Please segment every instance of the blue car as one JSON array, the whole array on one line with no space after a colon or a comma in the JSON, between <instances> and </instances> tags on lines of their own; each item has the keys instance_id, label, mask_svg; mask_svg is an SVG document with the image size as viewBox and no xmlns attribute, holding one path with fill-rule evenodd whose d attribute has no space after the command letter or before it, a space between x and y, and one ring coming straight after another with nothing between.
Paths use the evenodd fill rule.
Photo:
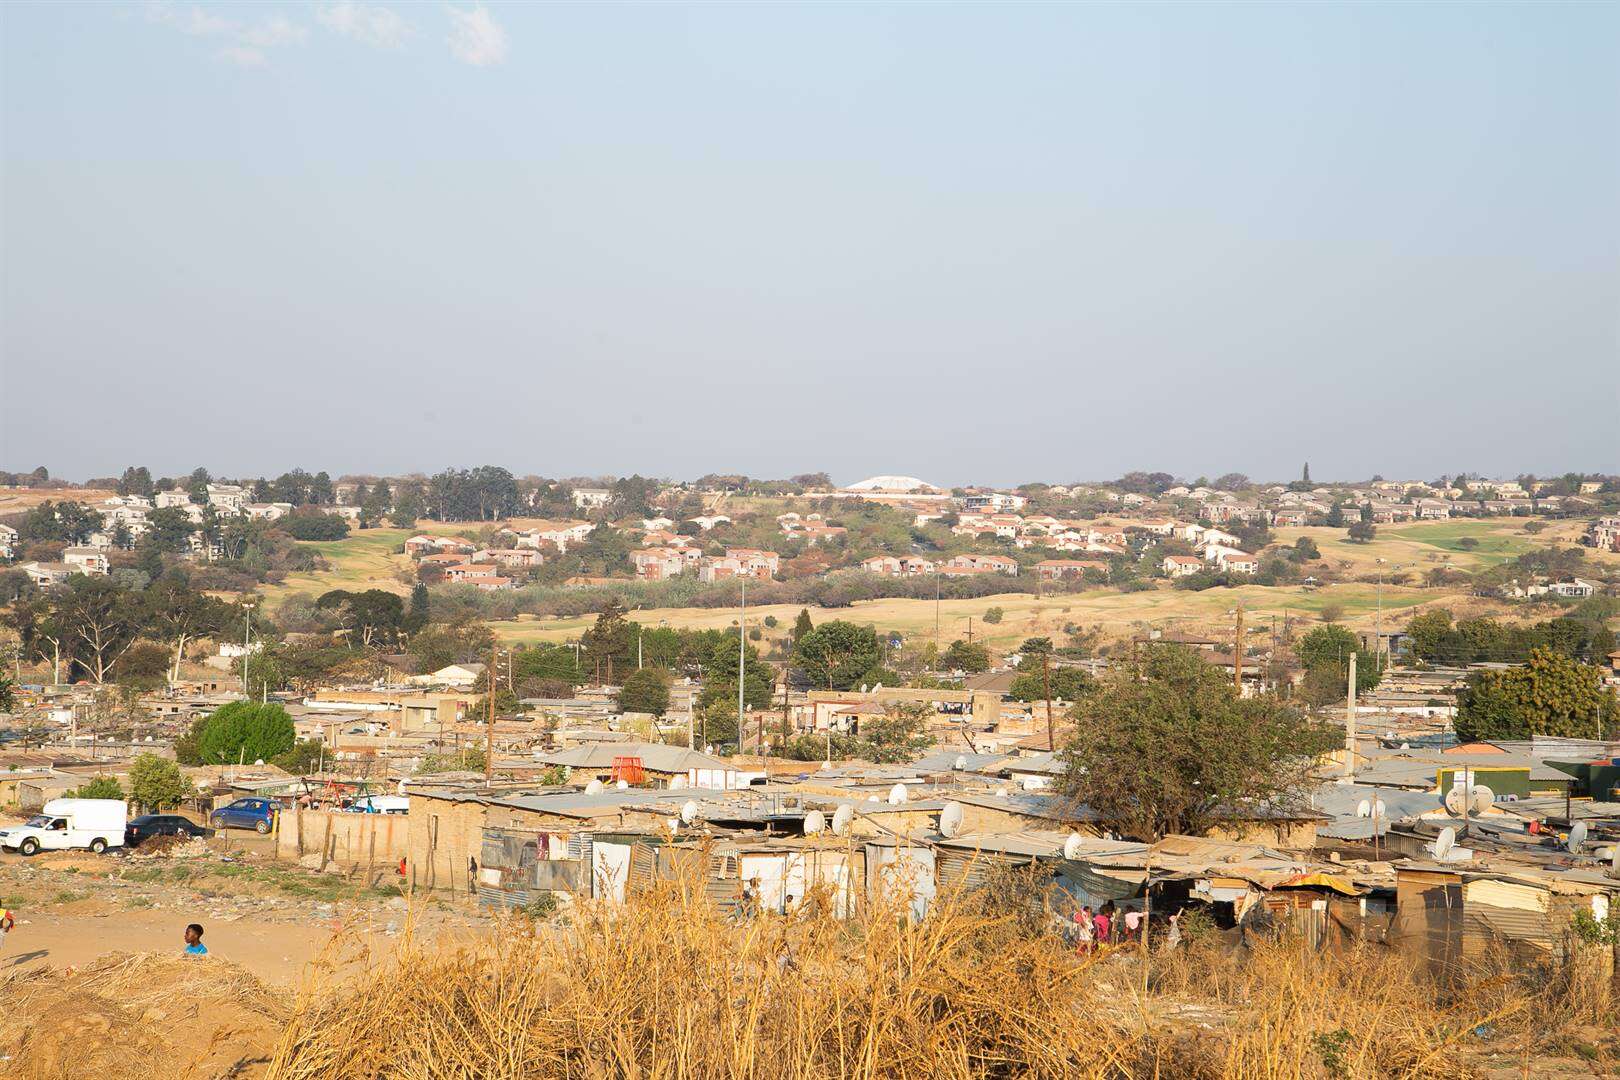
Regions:
<instances>
[{"instance_id":1,"label":"blue car","mask_svg":"<svg viewBox=\"0 0 1620 1080\"><path fill-rule=\"evenodd\" d=\"M215 810L210 817L210 823L215 829L234 828L251 828L263 836L271 832L277 805L270 800L259 798L242 798Z\"/></svg>"}]
</instances>

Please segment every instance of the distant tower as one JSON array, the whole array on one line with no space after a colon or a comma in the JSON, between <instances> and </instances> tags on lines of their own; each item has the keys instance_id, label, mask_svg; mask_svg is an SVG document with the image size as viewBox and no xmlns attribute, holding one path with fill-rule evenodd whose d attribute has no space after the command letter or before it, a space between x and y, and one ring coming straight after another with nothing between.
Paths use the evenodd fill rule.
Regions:
<instances>
[{"instance_id":1,"label":"distant tower","mask_svg":"<svg viewBox=\"0 0 1620 1080\"><path fill-rule=\"evenodd\" d=\"M1304 465L1302 475L1302 483L1308 485L1312 483L1311 478L1308 460Z\"/></svg>"}]
</instances>

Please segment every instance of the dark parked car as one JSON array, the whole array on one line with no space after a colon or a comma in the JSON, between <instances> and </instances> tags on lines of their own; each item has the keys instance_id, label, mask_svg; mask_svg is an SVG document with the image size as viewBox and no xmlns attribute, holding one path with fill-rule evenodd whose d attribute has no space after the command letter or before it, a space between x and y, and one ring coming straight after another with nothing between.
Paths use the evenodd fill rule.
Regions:
<instances>
[{"instance_id":1,"label":"dark parked car","mask_svg":"<svg viewBox=\"0 0 1620 1080\"><path fill-rule=\"evenodd\" d=\"M209 819L215 829L232 828L251 828L262 835L270 833L277 807L273 801L261 798L241 798L212 812Z\"/></svg>"},{"instance_id":2,"label":"dark parked car","mask_svg":"<svg viewBox=\"0 0 1620 1080\"><path fill-rule=\"evenodd\" d=\"M125 830L125 846L132 847L154 836L177 836L185 838L205 837L213 834L213 829L195 823L179 815L165 814L152 814L137 817L127 823Z\"/></svg>"}]
</instances>

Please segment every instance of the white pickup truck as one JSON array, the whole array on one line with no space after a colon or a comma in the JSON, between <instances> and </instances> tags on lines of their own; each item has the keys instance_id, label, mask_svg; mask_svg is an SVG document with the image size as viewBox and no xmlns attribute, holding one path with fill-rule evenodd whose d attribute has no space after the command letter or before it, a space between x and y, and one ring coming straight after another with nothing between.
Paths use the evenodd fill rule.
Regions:
<instances>
[{"instance_id":1,"label":"white pickup truck","mask_svg":"<svg viewBox=\"0 0 1620 1080\"><path fill-rule=\"evenodd\" d=\"M0 846L30 856L42 850L86 848L97 853L123 845L127 810L124 800L61 798L46 802L41 812L22 824L0 829Z\"/></svg>"}]
</instances>

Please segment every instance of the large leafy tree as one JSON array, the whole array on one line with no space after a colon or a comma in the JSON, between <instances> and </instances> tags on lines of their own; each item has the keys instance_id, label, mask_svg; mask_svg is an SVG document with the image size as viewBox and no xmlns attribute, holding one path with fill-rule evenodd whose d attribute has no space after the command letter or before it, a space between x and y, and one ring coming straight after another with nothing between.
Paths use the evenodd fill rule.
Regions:
<instances>
[{"instance_id":1,"label":"large leafy tree","mask_svg":"<svg viewBox=\"0 0 1620 1080\"><path fill-rule=\"evenodd\" d=\"M295 731L292 719L281 705L241 701L222 706L205 720L196 743L198 755L203 763L226 763L268 761L292 749L295 742Z\"/></svg>"},{"instance_id":2,"label":"large leafy tree","mask_svg":"<svg viewBox=\"0 0 1620 1080\"><path fill-rule=\"evenodd\" d=\"M1106 823L1130 835L1149 840L1173 833L1203 833L1225 816L1265 804L1286 805L1298 799L1319 756L1342 744L1343 730L1314 720L1269 695L1240 699L1224 675L1188 648L1156 644L1111 667L1108 676L1074 706L1075 734L1065 753L1061 789L1092 809Z\"/></svg>"},{"instance_id":3,"label":"large leafy tree","mask_svg":"<svg viewBox=\"0 0 1620 1080\"><path fill-rule=\"evenodd\" d=\"M714 643L702 664L703 686L699 703L704 707L729 703L735 708L738 692L739 651L734 633L726 635ZM744 703L749 708L760 709L770 706L774 693L774 672L759 656L754 646L748 643L744 648Z\"/></svg>"},{"instance_id":4,"label":"large leafy tree","mask_svg":"<svg viewBox=\"0 0 1620 1080\"><path fill-rule=\"evenodd\" d=\"M136 641L145 619L145 606L139 594L123 588L108 578L75 574L66 586L54 591L52 597L55 609L53 621L60 626L71 645L72 656L88 677L98 684L109 681L115 664Z\"/></svg>"},{"instance_id":5,"label":"large leafy tree","mask_svg":"<svg viewBox=\"0 0 1620 1080\"><path fill-rule=\"evenodd\" d=\"M1459 738L1466 741L1502 739L1523 740L1539 735L1603 738L1614 730L1618 705L1615 693L1603 685L1601 669L1577 661L1549 649L1535 649L1526 664L1509 669L1474 671L1460 695L1455 727Z\"/></svg>"},{"instance_id":6,"label":"large leafy tree","mask_svg":"<svg viewBox=\"0 0 1620 1080\"><path fill-rule=\"evenodd\" d=\"M969 642L959 639L951 644L946 650L941 659L941 666L947 670L958 670L971 674L985 672L990 668L991 658L988 648L980 643Z\"/></svg>"},{"instance_id":7,"label":"large leafy tree","mask_svg":"<svg viewBox=\"0 0 1620 1080\"><path fill-rule=\"evenodd\" d=\"M1361 649L1354 634L1344 627L1331 623L1315 628L1301 638L1296 646L1296 652L1305 671L1304 696L1313 705L1323 705L1345 696L1348 679L1349 656ZM1358 695L1376 686L1381 677L1375 657L1362 649L1363 655L1358 656L1356 684Z\"/></svg>"},{"instance_id":8,"label":"large leafy tree","mask_svg":"<svg viewBox=\"0 0 1620 1080\"><path fill-rule=\"evenodd\" d=\"M874 629L835 619L813 628L795 640L793 655L794 666L817 688L848 690L858 685L880 664L881 650Z\"/></svg>"},{"instance_id":9,"label":"large leafy tree","mask_svg":"<svg viewBox=\"0 0 1620 1080\"><path fill-rule=\"evenodd\" d=\"M193 793L192 783L182 773L175 762L149 753L137 754L128 773L130 800L147 811L159 811L173 807Z\"/></svg>"},{"instance_id":10,"label":"large leafy tree","mask_svg":"<svg viewBox=\"0 0 1620 1080\"><path fill-rule=\"evenodd\" d=\"M624 609L615 599L601 612L592 627L582 635L586 662L594 667L599 678L612 682L615 669L623 670L633 662L635 639L635 627L625 616Z\"/></svg>"},{"instance_id":11,"label":"large leafy tree","mask_svg":"<svg viewBox=\"0 0 1620 1080\"><path fill-rule=\"evenodd\" d=\"M662 668L648 667L631 672L626 678L618 696L618 707L623 712L649 713L655 716L662 716L669 709L671 680L669 673Z\"/></svg>"},{"instance_id":12,"label":"large leafy tree","mask_svg":"<svg viewBox=\"0 0 1620 1080\"><path fill-rule=\"evenodd\" d=\"M396 594L378 589L359 591L333 590L321 595L316 601L317 609L336 613L343 628L349 631L355 640L367 647L393 644L399 637L405 618L404 600Z\"/></svg>"},{"instance_id":13,"label":"large leafy tree","mask_svg":"<svg viewBox=\"0 0 1620 1080\"><path fill-rule=\"evenodd\" d=\"M173 654L169 680L171 684L178 679L186 645L198 637L222 634L235 622L236 612L230 605L192 589L184 577L178 574L167 574L148 587L145 593L146 623L148 631L160 636L172 646Z\"/></svg>"}]
</instances>

